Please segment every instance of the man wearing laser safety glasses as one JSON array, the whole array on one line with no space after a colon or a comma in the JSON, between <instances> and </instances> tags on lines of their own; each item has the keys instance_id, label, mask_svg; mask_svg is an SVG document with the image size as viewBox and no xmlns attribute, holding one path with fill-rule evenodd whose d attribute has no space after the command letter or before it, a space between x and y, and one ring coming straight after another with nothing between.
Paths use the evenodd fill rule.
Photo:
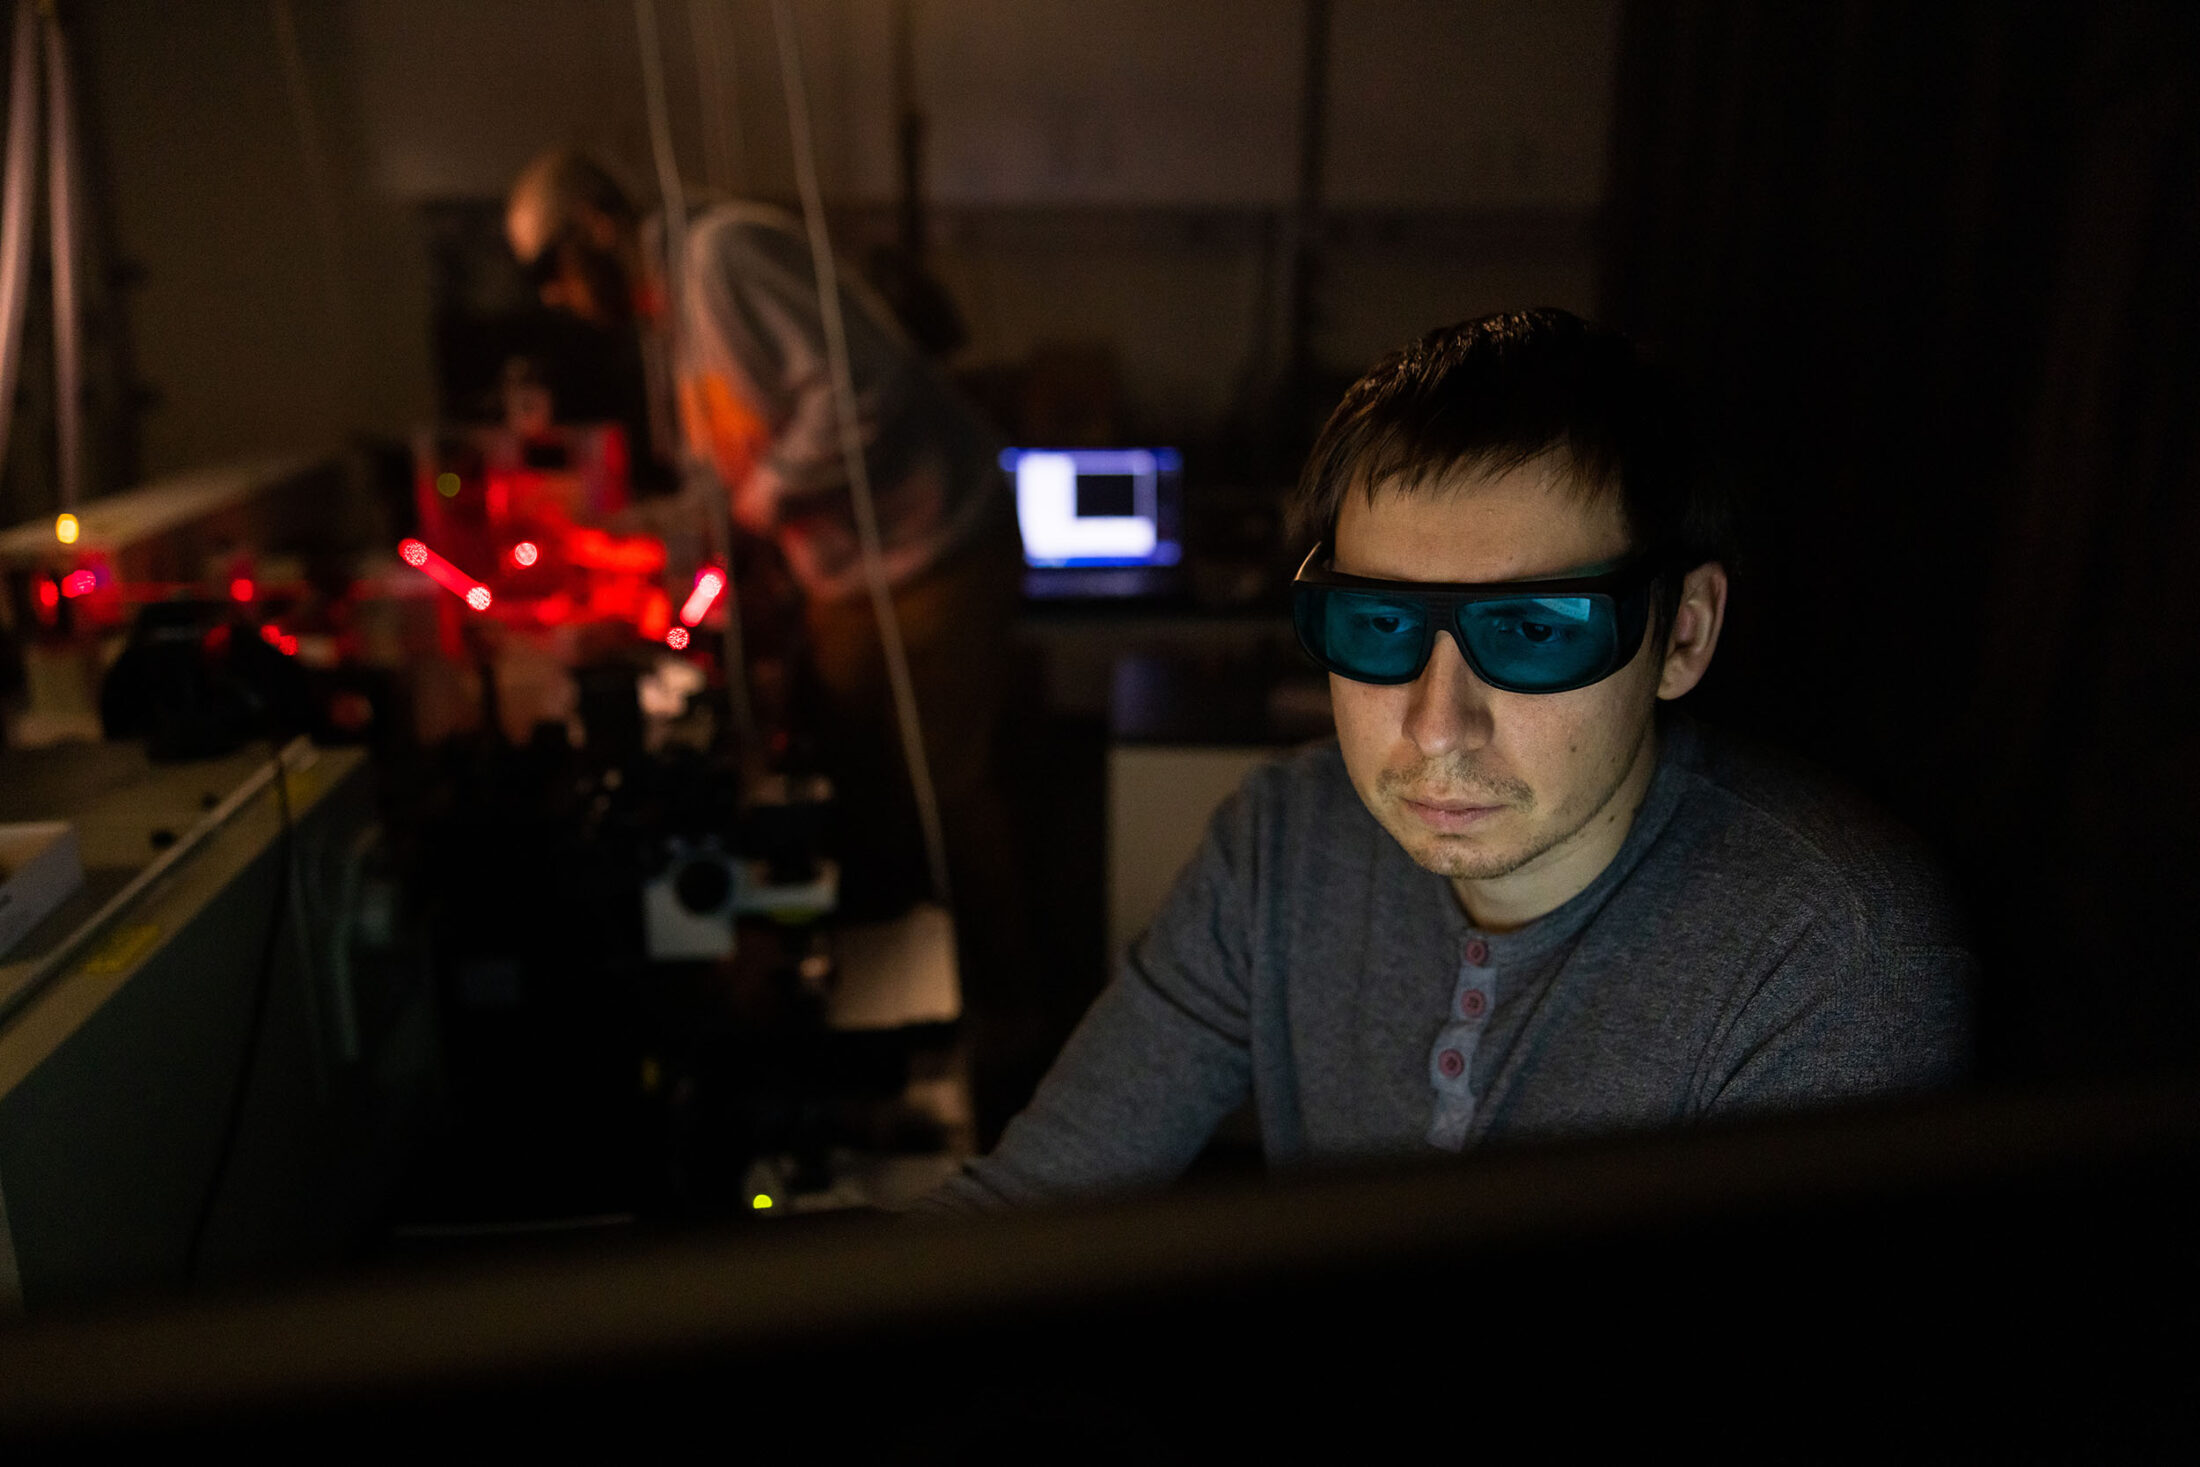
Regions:
<instances>
[{"instance_id":1,"label":"man wearing laser safety glasses","mask_svg":"<svg viewBox=\"0 0 2200 1467\"><path fill-rule=\"evenodd\" d=\"M1623 338L1557 310L1531 310L1444 328L1377 365L1348 392L1315 446L1293 508L1312 547L1292 589L1301 645L1329 672L1337 738L1256 771L1213 820L1203 847L999 1148L929 1199L936 1209L971 1210L1166 1180L1191 1163L1230 1110L1250 1100L1270 1164L1654 1126L1933 1088L1959 1077L1967 1055L1970 958L1934 867L1907 835L1817 775L1703 728L1672 707L1709 669L1727 612L1729 512L1693 466L1664 387Z\"/></svg>"}]
</instances>

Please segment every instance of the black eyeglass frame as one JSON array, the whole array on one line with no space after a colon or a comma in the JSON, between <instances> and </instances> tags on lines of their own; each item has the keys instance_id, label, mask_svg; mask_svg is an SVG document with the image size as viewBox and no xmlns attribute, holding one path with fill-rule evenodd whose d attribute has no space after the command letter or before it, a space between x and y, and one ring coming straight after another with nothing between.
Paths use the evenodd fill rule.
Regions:
<instances>
[{"instance_id":1,"label":"black eyeglass frame","mask_svg":"<svg viewBox=\"0 0 2200 1467\"><path fill-rule=\"evenodd\" d=\"M1396 686L1414 682L1424 673L1438 633L1447 632L1476 676L1489 685L1508 692L1537 694L1563 692L1593 685L1629 665L1640 650L1649 618L1650 591L1661 569L1654 555L1631 555L1611 570L1590 576L1489 583L1443 583L1378 579L1338 572L1325 564L1331 545L1325 537L1312 547L1293 580L1293 626L1302 648L1323 668L1347 679L1377 686ZM1534 688L1521 686L1486 672L1459 628L1456 611L1464 603L1558 596L1586 596L1611 603L1615 619L1615 644L1610 657L1591 674L1560 687ZM1395 678L1368 678L1335 664L1321 649L1321 638L1311 634L1308 623L1320 598L1302 594L1302 588L1368 591L1417 600L1427 608L1421 647L1410 674Z\"/></svg>"}]
</instances>

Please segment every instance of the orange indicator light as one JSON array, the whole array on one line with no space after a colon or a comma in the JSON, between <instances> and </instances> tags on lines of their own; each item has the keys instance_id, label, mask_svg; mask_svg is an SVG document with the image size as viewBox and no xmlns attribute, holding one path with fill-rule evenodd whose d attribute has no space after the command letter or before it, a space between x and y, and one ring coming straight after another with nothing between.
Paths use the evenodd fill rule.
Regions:
<instances>
[{"instance_id":1,"label":"orange indicator light","mask_svg":"<svg viewBox=\"0 0 2200 1467\"><path fill-rule=\"evenodd\" d=\"M63 513L58 515L55 521L55 535L58 542L64 545L76 544L81 532L80 522L77 517L70 513Z\"/></svg>"}]
</instances>

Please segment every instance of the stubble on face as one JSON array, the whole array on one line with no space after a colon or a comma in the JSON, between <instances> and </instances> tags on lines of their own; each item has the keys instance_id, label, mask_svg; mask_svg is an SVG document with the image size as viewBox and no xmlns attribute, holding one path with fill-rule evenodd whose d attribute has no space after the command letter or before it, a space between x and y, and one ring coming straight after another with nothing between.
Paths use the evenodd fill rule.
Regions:
<instances>
[{"instance_id":1,"label":"stubble on face","mask_svg":"<svg viewBox=\"0 0 2200 1467\"><path fill-rule=\"evenodd\" d=\"M1363 796L1387 831L1420 867L1458 881L1492 881L1516 874L1571 843L1604 814L1630 818L1633 809L1615 810L1615 803L1645 757L1653 723L1647 716L1637 734L1584 792L1588 797L1551 810L1549 820L1539 820L1543 806L1534 788L1525 781L1477 766L1471 757L1432 757L1380 770ZM1488 832L1454 836L1431 830L1406 807L1408 801L1487 803L1503 807L1488 823Z\"/></svg>"},{"instance_id":2,"label":"stubble on face","mask_svg":"<svg viewBox=\"0 0 2200 1467\"><path fill-rule=\"evenodd\" d=\"M1420 866L1453 878L1483 879L1508 873L1533 855L1516 860L1508 853L1479 849L1472 838L1449 836L1428 829L1406 808L1408 801L1486 804L1503 807L1496 821L1532 820L1538 802L1533 788L1524 781L1478 768L1470 757L1435 755L1405 766L1383 768L1377 773L1372 801L1380 820Z\"/></svg>"}]
</instances>

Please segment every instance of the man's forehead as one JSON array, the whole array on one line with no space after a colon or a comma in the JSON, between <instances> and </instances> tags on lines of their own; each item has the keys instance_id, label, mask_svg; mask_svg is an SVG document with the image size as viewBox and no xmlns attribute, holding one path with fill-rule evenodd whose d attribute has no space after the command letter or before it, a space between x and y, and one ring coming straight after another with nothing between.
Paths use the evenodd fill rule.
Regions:
<instances>
[{"instance_id":1,"label":"man's forehead","mask_svg":"<svg viewBox=\"0 0 2200 1467\"><path fill-rule=\"evenodd\" d=\"M1473 495L1481 492L1531 489L1582 502L1617 501L1616 485L1608 485L1598 475L1583 469L1563 446L1523 457L1470 458L1450 463L1355 474L1352 491L1364 498L1396 494L1404 497Z\"/></svg>"},{"instance_id":2,"label":"man's forehead","mask_svg":"<svg viewBox=\"0 0 2200 1467\"><path fill-rule=\"evenodd\" d=\"M1465 582L1535 579L1573 573L1624 556L1629 545L1618 495L1582 481L1561 464L1534 461L1495 470L1467 470L1413 479L1400 476L1349 493L1341 506L1334 537L1338 568L1352 573L1396 579Z\"/></svg>"},{"instance_id":3,"label":"man's forehead","mask_svg":"<svg viewBox=\"0 0 2200 1467\"><path fill-rule=\"evenodd\" d=\"M508 241L515 256L524 263L533 261L547 244L554 231L552 212L542 190L523 186L515 190L508 204L505 222Z\"/></svg>"}]
</instances>

